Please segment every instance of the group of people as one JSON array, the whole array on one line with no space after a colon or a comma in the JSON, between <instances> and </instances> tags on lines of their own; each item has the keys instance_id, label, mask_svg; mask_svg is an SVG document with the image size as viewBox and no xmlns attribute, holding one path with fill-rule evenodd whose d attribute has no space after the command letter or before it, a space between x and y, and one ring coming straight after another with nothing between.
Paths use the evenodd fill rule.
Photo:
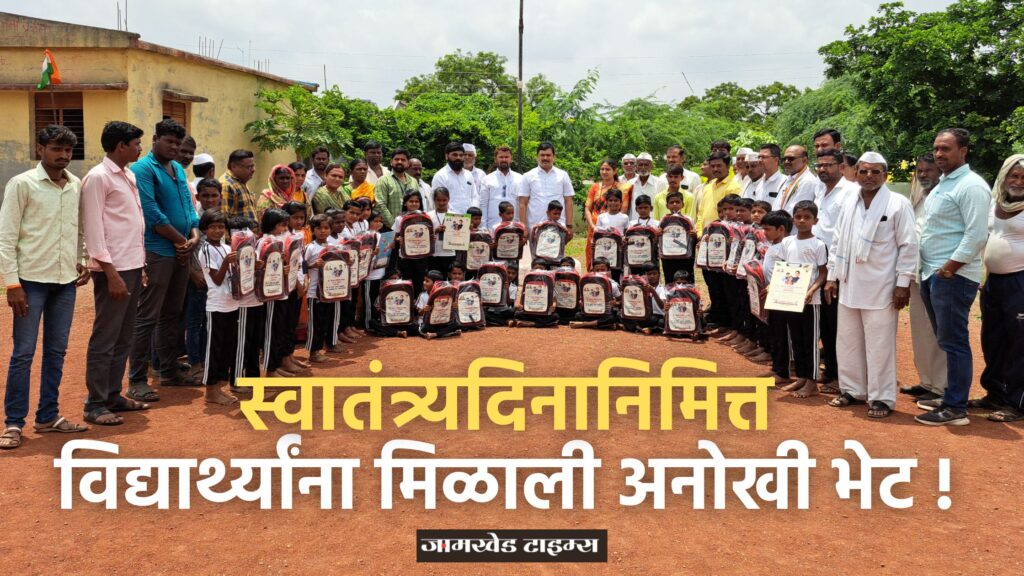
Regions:
<instances>
[{"instance_id":1,"label":"group of people","mask_svg":"<svg viewBox=\"0 0 1024 576\"><path fill-rule=\"evenodd\" d=\"M462 251L444 248L446 215L468 214L472 233L485 232L496 252L498 231L516 231L520 249L543 229L553 229L563 246L574 236L574 188L568 174L555 166L555 147L546 141L537 148L537 166L523 175L512 169L512 149L497 147L490 174L477 167L475 146L454 142L445 148L446 163L428 184L421 179L423 165L403 149L392 150L388 169L379 143L366 144L363 158L335 164L326 148L313 150L309 162L274 166L261 193L249 189L257 168L252 151L234 150L218 179L214 157L196 153L196 144L173 119L156 124L149 153L142 157L143 130L126 122L108 122L100 139L106 157L81 180L67 170L77 138L64 126L48 126L37 133L38 166L8 181L0 210L0 264L13 317L13 348L6 385L1 449L20 447L28 409L30 370L42 326L43 358L35 430L40 433L76 433L88 428L59 415L58 395L78 287L92 281L95 318L87 350L85 422L97 425L121 425L125 412L144 410L161 399L150 378L161 387L206 385L206 400L220 405L237 402L234 377L310 375L310 366L366 335L438 337L459 334L461 319L452 309L449 322L436 326L433 295L481 274ZM927 425L966 424L968 408L987 409L997 421L1024 420L1024 339L1019 318L1024 308L1024 155L1010 157L992 189L966 164L970 137L962 128L938 132L932 153L918 158L911 199L888 190L888 162L875 151L855 157L844 151L837 130L815 134L813 171L806 148L765 144L756 152L717 140L697 174L685 168L686 152L678 145L665 151L666 173L652 176L653 158L648 152L622 157L622 175L615 160L603 161L583 207L588 241L585 267L589 276L606 277L608 296L602 312L583 314L583 300L531 312L537 294L519 288L519 259L488 254L507 275L500 306L485 306L486 325L622 328L649 334L668 329L665 318L678 290L692 292L699 267L710 297L694 333L711 335L755 361L769 363L778 385L800 396L832 391L834 407L868 403L870 417L887 417L896 405L896 314L909 303L919 384L902 389L928 411L916 418ZM775 262L807 263L813 272L803 311L757 314L738 267L717 266L706 256L710 238L721 231L758 244L747 259L760 263L768 282ZM641 229L657 236L682 223L697 248L686 255L629 265L596 253L594 238ZM283 295L273 298L239 288L239 248L247 241L255 248L260 271L269 252L299 248L301 260L285 261ZM321 273L354 240L373 247L363 276L344 302L324 297ZM982 290L983 398L968 400L973 372L967 317L982 278L983 257L988 276ZM384 319L381 291L390 282L407 282L414 292L413 318L401 327ZM620 282L642 287L655 312L641 322L628 320ZM414 222L425 222L434 246L427 258L411 257L403 247L403 231ZM572 258L541 256L532 245L530 269L541 276L580 268ZM308 355L304 361L293 353L304 342ZM379 242L391 230L394 242Z\"/></svg>"}]
</instances>

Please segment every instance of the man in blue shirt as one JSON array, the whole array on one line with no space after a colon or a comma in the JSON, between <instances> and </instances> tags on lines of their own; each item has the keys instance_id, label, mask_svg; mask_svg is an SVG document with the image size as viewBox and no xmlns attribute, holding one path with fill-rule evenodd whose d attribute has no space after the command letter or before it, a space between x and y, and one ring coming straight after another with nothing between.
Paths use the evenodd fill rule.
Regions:
<instances>
[{"instance_id":1,"label":"man in blue shirt","mask_svg":"<svg viewBox=\"0 0 1024 576\"><path fill-rule=\"evenodd\" d=\"M155 402L160 398L148 382L151 348L154 342L161 369L160 384L164 386L191 385L178 371L177 357L179 349L178 329L188 278L187 262L198 242L198 219L186 175L181 165L175 161L186 130L179 124L168 119L156 124L151 152L129 168L135 174L145 222L146 273L148 281L140 296L130 358L128 397L141 402Z\"/></svg>"},{"instance_id":2,"label":"man in blue shirt","mask_svg":"<svg viewBox=\"0 0 1024 576\"><path fill-rule=\"evenodd\" d=\"M970 134L964 129L954 128L940 131L934 140L933 153L937 167L942 171L942 178L924 202L925 215L920 241L921 295L940 347L947 355L947 387L942 399L919 401L918 406L932 411L915 418L919 423L936 426L968 424L968 398L973 376L973 358L970 346L968 323L969 311L978 292L982 271L982 257L988 236L988 219L991 201L991 189L980 175L972 171L966 162L970 140Z\"/></svg>"}]
</instances>

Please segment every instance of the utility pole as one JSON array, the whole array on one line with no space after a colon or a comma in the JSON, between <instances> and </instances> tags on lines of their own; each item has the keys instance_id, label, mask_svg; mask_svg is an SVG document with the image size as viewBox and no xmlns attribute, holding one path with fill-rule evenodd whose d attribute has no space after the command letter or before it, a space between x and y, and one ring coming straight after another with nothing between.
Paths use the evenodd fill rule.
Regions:
<instances>
[{"instance_id":1,"label":"utility pole","mask_svg":"<svg viewBox=\"0 0 1024 576\"><path fill-rule=\"evenodd\" d=\"M524 23L523 12L524 14L524 0L520 0L519 5L519 23L518 46L518 79L517 83L518 95L518 117L517 140L517 162L518 168L522 171L524 167L523 162L523 102L524 94L523 71L523 45Z\"/></svg>"}]
</instances>

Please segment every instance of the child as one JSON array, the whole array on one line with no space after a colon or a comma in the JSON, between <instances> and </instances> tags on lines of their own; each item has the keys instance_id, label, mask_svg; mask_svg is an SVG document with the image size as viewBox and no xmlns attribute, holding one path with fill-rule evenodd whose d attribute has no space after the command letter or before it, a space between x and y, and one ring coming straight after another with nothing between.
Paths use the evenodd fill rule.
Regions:
<instances>
[{"instance_id":1,"label":"child","mask_svg":"<svg viewBox=\"0 0 1024 576\"><path fill-rule=\"evenodd\" d=\"M345 229L346 221L346 211L332 208L324 212L330 218L331 224L331 234L328 241L331 245L338 245L342 239L342 234Z\"/></svg>"},{"instance_id":2,"label":"child","mask_svg":"<svg viewBox=\"0 0 1024 576\"><path fill-rule=\"evenodd\" d=\"M629 223L628 227L642 226L654 228L656 230L660 228L660 222L656 217L652 217L652 202L650 196L646 195L640 195L636 200L636 209L638 217ZM666 208L666 215L668 213Z\"/></svg>"},{"instance_id":3,"label":"child","mask_svg":"<svg viewBox=\"0 0 1024 576\"><path fill-rule=\"evenodd\" d=\"M625 234L625 231L629 224L629 219L628 215L621 212L622 202L622 191L617 188L612 188L606 192L604 197L605 201L606 211L598 215L596 226L597 229L617 229L621 234Z\"/></svg>"},{"instance_id":4,"label":"child","mask_svg":"<svg viewBox=\"0 0 1024 576\"><path fill-rule=\"evenodd\" d=\"M370 330L374 333L382 337L394 337L407 338L410 333L414 335L419 333L416 319L413 317L409 324L403 325L386 325L381 321L381 317L383 304L381 301L381 293L379 289L373 303L374 314L371 316L370 325ZM388 277L389 280L399 280L400 276L397 270L393 270Z\"/></svg>"},{"instance_id":5,"label":"child","mask_svg":"<svg viewBox=\"0 0 1024 576\"><path fill-rule=\"evenodd\" d=\"M827 249L823 241L813 235L812 228L817 222L818 207L814 202L805 200L795 204L793 220L797 234L783 239L780 258L787 262L812 264L811 283L806 295L804 309L801 313L789 312L782 313L790 335L796 371L797 381L783 388L793 392L795 397L804 398L818 394L817 381L819 366L819 312L821 287L826 279Z\"/></svg>"},{"instance_id":6,"label":"child","mask_svg":"<svg viewBox=\"0 0 1024 576\"><path fill-rule=\"evenodd\" d=\"M303 261L307 271L308 285L307 336L306 345L311 363L323 363L327 358L324 350L334 325L334 304L327 302L321 302L319 298L319 284L324 263L321 256L331 232L330 217L325 214L319 214L311 217L309 226L314 240L304 248Z\"/></svg>"},{"instance_id":7,"label":"child","mask_svg":"<svg viewBox=\"0 0 1024 576\"><path fill-rule=\"evenodd\" d=\"M374 267L371 261L371 266L363 287L364 315L364 327L369 330L372 317L374 313L373 304L377 299L383 280L387 272L386 266ZM379 251L376 245L379 241L380 232L383 228L383 222L382 215L376 211L371 211L368 221L368 232L374 234L375 246L372 255L375 261Z\"/></svg>"},{"instance_id":8,"label":"child","mask_svg":"<svg viewBox=\"0 0 1024 576\"><path fill-rule=\"evenodd\" d=\"M258 300L255 290L239 298L238 339L234 374L246 377L261 377L259 357L264 338L265 330L266 306ZM229 222L231 232L245 232L254 237L258 237L260 232L260 225L253 219L246 217L236 217ZM230 391L235 394L251 392L251 389L242 389L233 386Z\"/></svg>"},{"instance_id":9,"label":"child","mask_svg":"<svg viewBox=\"0 0 1024 576\"><path fill-rule=\"evenodd\" d=\"M221 211L212 209L204 212L198 227L206 235L206 240L198 250L197 257L207 284L206 297L207 360L203 372L203 383L206 387L205 402L228 406L239 400L224 391L225 384L233 385L236 375L231 363L237 352L239 327L238 320L238 302L233 298L228 274L231 266L237 259L237 254L231 251L230 243L225 242L226 220Z\"/></svg>"},{"instance_id":10,"label":"child","mask_svg":"<svg viewBox=\"0 0 1024 576\"><path fill-rule=\"evenodd\" d=\"M395 221L394 226L396 240L392 252L392 258L398 271L403 279L411 281L414 287L423 285L423 281L429 268L429 259L425 258L415 259L402 258L400 249L401 239L399 232L401 228L401 223L405 217L411 214L420 212L422 203L420 192L410 192L403 197L402 211Z\"/></svg>"},{"instance_id":11,"label":"child","mask_svg":"<svg viewBox=\"0 0 1024 576\"><path fill-rule=\"evenodd\" d=\"M457 285L465 280L465 269L463 265L455 261L448 270L448 281L454 285Z\"/></svg>"},{"instance_id":12,"label":"child","mask_svg":"<svg viewBox=\"0 0 1024 576\"><path fill-rule=\"evenodd\" d=\"M203 374L205 357L207 283L197 258L193 257L188 260L189 275L190 281L187 285L185 300L185 312L186 318L185 341L187 357L190 367L188 375L195 380ZM221 185L218 180L210 178L199 179L197 190L198 212L200 216L207 210L214 209L219 211L221 204ZM201 249L206 238L201 231L197 251Z\"/></svg>"},{"instance_id":13,"label":"child","mask_svg":"<svg viewBox=\"0 0 1024 576\"><path fill-rule=\"evenodd\" d=\"M450 193L446 187L439 187L434 190L433 194L435 209L426 213L432 219L435 236L434 253L429 259L429 269L434 270L448 270L454 261L457 253L452 250L445 250L443 246L445 217L448 211Z\"/></svg>"},{"instance_id":14,"label":"child","mask_svg":"<svg viewBox=\"0 0 1024 576\"><path fill-rule=\"evenodd\" d=\"M298 328L305 292L305 272L301 266L299 270L292 270L292 275L296 278L294 286L289 283L289 295L286 301L287 315L285 322L285 329L292 338L285 337L282 343L282 352L286 353L285 366L294 365L301 371L308 370L311 365L293 356L296 343L294 336ZM283 209L289 216L289 234L304 241L305 237L307 210L305 204L295 201L285 202ZM300 246L300 251L304 247Z\"/></svg>"},{"instance_id":15,"label":"child","mask_svg":"<svg viewBox=\"0 0 1024 576\"><path fill-rule=\"evenodd\" d=\"M769 352L772 357L772 371L762 376L774 376L776 386L780 387L793 381L789 378L790 339L784 319L779 311L768 310L767 324L769 347ZM766 238L771 245L766 252L763 263L763 267L766 283L770 283L775 263L782 260L782 240L789 236L792 226L792 219L786 211L770 211L762 220L762 225ZM767 285L759 296L763 297L767 295Z\"/></svg>"},{"instance_id":16,"label":"child","mask_svg":"<svg viewBox=\"0 0 1024 576\"><path fill-rule=\"evenodd\" d=\"M557 200L552 200L547 207L546 215L548 221L559 223L561 226L561 218L563 210L563 206L561 202ZM571 230L567 230L564 240L564 244L567 245L572 240L573 234ZM546 270L548 266L555 263L552 261L547 261L542 258ZM533 227L535 229L543 223L539 223ZM530 232L532 235L532 230Z\"/></svg>"},{"instance_id":17,"label":"child","mask_svg":"<svg viewBox=\"0 0 1024 576\"><path fill-rule=\"evenodd\" d=\"M471 219L470 224L470 234L480 231L480 227L482 222L482 210L477 207L469 207L466 213L470 215ZM468 251L460 251L458 261L464 265L466 264ZM476 270L465 270L466 279L473 280L476 276Z\"/></svg>"},{"instance_id":18,"label":"child","mask_svg":"<svg viewBox=\"0 0 1024 576\"><path fill-rule=\"evenodd\" d=\"M772 211L772 208L771 204L765 201L755 201L751 210L752 221L754 224L761 225L763 219L768 213Z\"/></svg>"},{"instance_id":19,"label":"child","mask_svg":"<svg viewBox=\"0 0 1024 576\"><path fill-rule=\"evenodd\" d=\"M747 354L758 346L751 339L753 335L752 327L749 321L750 317L750 303L745 276L741 276L734 273L722 276L724 293L733 323L733 331L720 338L720 342L730 345L740 353ZM752 214L753 200L746 198L735 198L732 203L734 221L737 225L737 232L752 223ZM739 238L738 247L732 251L742 251L743 238ZM740 256L738 253L730 254L730 259L738 260Z\"/></svg>"},{"instance_id":20,"label":"child","mask_svg":"<svg viewBox=\"0 0 1024 576\"><path fill-rule=\"evenodd\" d=\"M507 261L506 265L509 278L509 284L507 292L507 304L503 306L485 306L484 311L487 326L512 326L514 321L515 307L518 294L518 278L519 274L517 262Z\"/></svg>"},{"instance_id":21,"label":"child","mask_svg":"<svg viewBox=\"0 0 1024 576\"><path fill-rule=\"evenodd\" d=\"M515 210L514 206L511 202L505 201L501 201L498 206L500 221L492 227L492 233L501 223L511 222L514 220Z\"/></svg>"},{"instance_id":22,"label":"child","mask_svg":"<svg viewBox=\"0 0 1024 576\"><path fill-rule=\"evenodd\" d=\"M456 311L453 303L451 323L441 326L431 326L427 321L432 308L429 302L429 296L434 287L435 283L445 281L442 273L436 270L429 270L423 284L423 290L417 298L415 305L419 319L419 326L420 334L428 340L441 337L461 335L461 330L459 330L455 319ZM438 197L435 193L435 203Z\"/></svg>"},{"instance_id":23,"label":"child","mask_svg":"<svg viewBox=\"0 0 1024 576\"><path fill-rule=\"evenodd\" d=\"M288 361L294 347L294 331L287 333L287 325L289 321L288 300L271 300L265 303L266 309L263 349L263 369L267 377L291 377L305 370ZM257 246L257 253L261 253L265 246L274 241L281 241L290 233L289 224L290 217L284 210L272 208L265 211L261 220L260 227L263 234ZM286 284L290 270L287 259L285 259L282 271ZM264 262L258 261L257 268L262 268Z\"/></svg>"},{"instance_id":24,"label":"child","mask_svg":"<svg viewBox=\"0 0 1024 576\"><path fill-rule=\"evenodd\" d=\"M338 339L349 344L355 343L362 334L356 330L355 313L359 296L358 286L350 295L350 300L336 303L339 308ZM362 207L355 199L344 202L342 212L345 224L339 235L339 242L355 239L357 235L356 225L362 213Z\"/></svg>"},{"instance_id":25,"label":"child","mask_svg":"<svg viewBox=\"0 0 1024 576\"><path fill-rule=\"evenodd\" d=\"M199 203L200 215L206 210L215 209L220 209L221 203L222 186L220 182L213 178L204 178L198 182L196 196Z\"/></svg>"},{"instance_id":26,"label":"child","mask_svg":"<svg viewBox=\"0 0 1024 576\"><path fill-rule=\"evenodd\" d=\"M734 331L733 322L727 300L726 274L723 270L707 268L702 271L708 291L710 300L708 311L709 324L713 325L715 329L713 335L720 337L732 336ZM733 220L734 214L733 200L740 198L736 195L730 193L718 203L719 218L717 222L729 223Z\"/></svg>"},{"instance_id":27,"label":"child","mask_svg":"<svg viewBox=\"0 0 1024 576\"><path fill-rule=\"evenodd\" d=\"M593 272L603 274L609 276L611 283L611 300L606 304L605 314L597 318L593 318L586 315L581 311L577 313L576 320L569 324L570 328L586 328L615 329L618 320L616 312L620 304L619 299L621 295L618 282L610 278L610 266L607 259L598 257L593 260Z\"/></svg>"},{"instance_id":28,"label":"child","mask_svg":"<svg viewBox=\"0 0 1024 576\"><path fill-rule=\"evenodd\" d=\"M671 259L662 258L661 263L665 278L674 278L678 271L685 271L691 280L694 276L695 259L692 254L689 258ZM683 212L684 204L684 196L679 192L667 193L665 200L668 213L664 216L671 215L687 215ZM694 229L691 233L691 243L695 243L696 233ZM660 235L660 220L659 218L658 229ZM638 214L640 214L639 207L638 208Z\"/></svg>"},{"instance_id":29,"label":"child","mask_svg":"<svg viewBox=\"0 0 1024 576\"><path fill-rule=\"evenodd\" d=\"M685 172L681 166L672 166L666 173L667 188L656 195L653 202L653 213L655 218L659 221L672 210L667 206L668 194L679 193L682 200L682 204L680 210L682 214L689 215L694 211L694 191L690 190L683 183Z\"/></svg>"},{"instance_id":30,"label":"child","mask_svg":"<svg viewBox=\"0 0 1024 576\"><path fill-rule=\"evenodd\" d=\"M567 325L574 320L577 309L558 308L556 307L556 311L559 316L559 325ZM576 270L576 262L573 257L565 256L559 263L558 270Z\"/></svg>"},{"instance_id":31,"label":"child","mask_svg":"<svg viewBox=\"0 0 1024 576\"><path fill-rule=\"evenodd\" d=\"M652 305L652 311L651 318L646 321L640 321L621 318L621 322L625 330L631 332L638 332L649 335L662 330L664 323L664 303L668 298L665 286L661 284L660 272L656 264L649 262L640 266L637 272L644 275L648 283L646 290L651 297Z\"/></svg>"},{"instance_id":32,"label":"child","mask_svg":"<svg viewBox=\"0 0 1024 576\"><path fill-rule=\"evenodd\" d=\"M365 232L369 230L369 220L372 210L372 201L367 197L361 197L354 200L360 208L360 213L356 222L352 227L357 235Z\"/></svg>"},{"instance_id":33,"label":"child","mask_svg":"<svg viewBox=\"0 0 1024 576\"><path fill-rule=\"evenodd\" d=\"M559 320L556 303L552 293L552 303L547 314L541 315L533 313L527 313L524 308L523 301L526 286L524 286L524 290L518 291L515 307L514 319L509 322L509 327L534 327L538 328L557 327ZM547 263L542 259L533 261L532 266L532 270L547 270Z\"/></svg>"}]
</instances>

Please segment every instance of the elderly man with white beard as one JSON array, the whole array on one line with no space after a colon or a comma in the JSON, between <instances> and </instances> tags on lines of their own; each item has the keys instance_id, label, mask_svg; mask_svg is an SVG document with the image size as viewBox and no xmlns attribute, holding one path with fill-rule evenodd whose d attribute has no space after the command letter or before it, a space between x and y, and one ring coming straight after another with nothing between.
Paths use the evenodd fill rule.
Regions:
<instances>
[{"instance_id":1,"label":"elderly man with white beard","mask_svg":"<svg viewBox=\"0 0 1024 576\"><path fill-rule=\"evenodd\" d=\"M865 402L869 404L868 417L883 418L891 414L896 402L896 339L899 311L909 303L909 287L916 270L917 244L914 216L910 201L886 188L887 163L879 153L867 152L860 159L858 165L859 194L846 194L830 250L825 295L827 301L839 297L837 349L843 351L838 360L840 396L829 402L832 407L843 407Z\"/></svg>"}]
</instances>

